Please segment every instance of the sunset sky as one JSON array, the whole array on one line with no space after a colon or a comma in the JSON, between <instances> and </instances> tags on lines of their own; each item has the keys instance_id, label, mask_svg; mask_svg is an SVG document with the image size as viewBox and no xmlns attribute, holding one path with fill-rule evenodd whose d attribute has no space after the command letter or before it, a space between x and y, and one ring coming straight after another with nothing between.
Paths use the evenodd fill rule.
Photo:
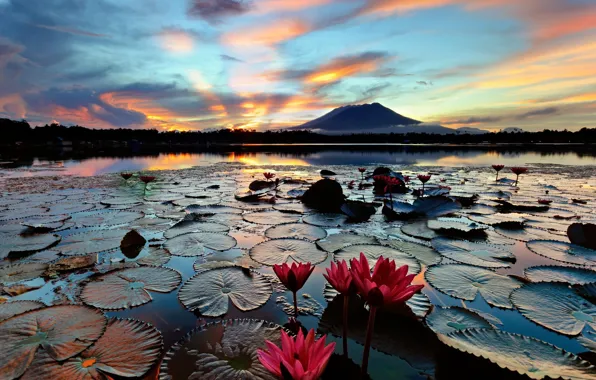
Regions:
<instances>
[{"instance_id":1,"label":"sunset sky","mask_svg":"<svg viewBox=\"0 0 596 380\"><path fill-rule=\"evenodd\" d=\"M26 119L33 125L55 122L98 128L156 128L160 130L203 130L213 128L247 128L265 130L298 125L342 105L378 102L401 114L429 123L455 128L465 126L494 130L516 126L527 130L596 128L596 0L137 0L0 0L0 117Z\"/></svg>"}]
</instances>

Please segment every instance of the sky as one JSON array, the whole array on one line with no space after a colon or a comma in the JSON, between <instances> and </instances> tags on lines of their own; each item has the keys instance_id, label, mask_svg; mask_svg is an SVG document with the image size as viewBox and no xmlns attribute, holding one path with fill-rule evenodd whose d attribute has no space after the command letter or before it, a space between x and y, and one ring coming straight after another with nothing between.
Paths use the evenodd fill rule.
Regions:
<instances>
[{"instance_id":1,"label":"sky","mask_svg":"<svg viewBox=\"0 0 596 380\"><path fill-rule=\"evenodd\" d=\"M473 127L494 131L513 126L527 130L596 128L596 0L70 0L0 0L0 117L28 120L34 126L53 122L97 128L155 128L159 130L207 130L223 128L276 129L299 125L343 105L378 102L401 114L431 124L440 124L450 128Z\"/></svg>"}]
</instances>

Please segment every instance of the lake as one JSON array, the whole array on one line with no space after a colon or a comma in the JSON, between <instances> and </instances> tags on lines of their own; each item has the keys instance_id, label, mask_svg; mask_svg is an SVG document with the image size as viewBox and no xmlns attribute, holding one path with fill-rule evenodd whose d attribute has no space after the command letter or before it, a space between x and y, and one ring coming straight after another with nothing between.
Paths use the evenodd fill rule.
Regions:
<instances>
[{"instance_id":1,"label":"lake","mask_svg":"<svg viewBox=\"0 0 596 380\"><path fill-rule=\"evenodd\" d=\"M314 144L296 145L259 145L228 147L216 152L168 153L142 154L109 154L101 152L76 153L65 151L42 155L29 155L25 157L3 157L0 168L15 168L21 170L6 175L13 176L23 175L22 170L32 169L27 175L52 175L58 171L65 175L88 176L127 171L169 170L184 169L201 165L209 165L220 162L231 162L252 165L286 165L291 166L334 165L351 165L366 166L370 165L405 166L439 166L452 167L489 166L493 164L503 164L507 166L537 164L596 165L596 153L582 146L575 147L563 146L506 147L474 147L419 145L336 145L323 146Z\"/></svg>"}]
</instances>

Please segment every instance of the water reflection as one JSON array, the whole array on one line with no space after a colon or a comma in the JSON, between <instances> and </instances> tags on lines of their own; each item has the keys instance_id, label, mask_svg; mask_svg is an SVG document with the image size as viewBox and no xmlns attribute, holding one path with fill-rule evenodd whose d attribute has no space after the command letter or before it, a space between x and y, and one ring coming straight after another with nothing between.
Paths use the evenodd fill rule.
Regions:
<instances>
[{"instance_id":1,"label":"water reflection","mask_svg":"<svg viewBox=\"0 0 596 380\"><path fill-rule=\"evenodd\" d=\"M321 146L304 146L297 145L278 147L251 146L243 147L230 147L225 151L182 153L157 153L152 155L91 157L78 156L64 157L65 153L28 158L5 159L0 168L25 169L7 175L12 176L61 174L81 176L88 176L125 171L163 170L182 169L203 165L209 165L222 162L269 166L277 165L296 166L323 165L370 165L381 164L395 166L404 165L457 167L462 166L488 166L498 163L508 166L534 164L596 165L596 156L580 150L576 151L551 149L522 150L508 149L493 150L482 147L466 148L456 147L408 146L355 147Z\"/></svg>"}]
</instances>

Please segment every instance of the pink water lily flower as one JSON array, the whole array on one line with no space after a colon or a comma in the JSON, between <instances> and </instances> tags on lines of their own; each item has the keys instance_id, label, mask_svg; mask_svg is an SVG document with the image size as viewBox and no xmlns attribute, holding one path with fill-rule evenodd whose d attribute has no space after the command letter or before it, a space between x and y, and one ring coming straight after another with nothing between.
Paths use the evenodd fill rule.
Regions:
<instances>
[{"instance_id":1,"label":"pink water lily flower","mask_svg":"<svg viewBox=\"0 0 596 380\"><path fill-rule=\"evenodd\" d=\"M310 263L294 263L290 266L286 263L279 265L274 265L273 269L275 273L284 286L293 293L294 301L295 316L298 316L297 296L296 294L303 286L312 273L315 267Z\"/></svg>"},{"instance_id":2,"label":"pink water lily flower","mask_svg":"<svg viewBox=\"0 0 596 380\"><path fill-rule=\"evenodd\" d=\"M123 172L122 174L121 172L121 177L126 180L130 179L131 178L133 174L131 173Z\"/></svg>"},{"instance_id":3,"label":"pink water lily flower","mask_svg":"<svg viewBox=\"0 0 596 380\"><path fill-rule=\"evenodd\" d=\"M270 180L275 177L275 174L273 173L268 172L264 172L263 174L266 179L269 180Z\"/></svg>"},{"instance_id":4,"label":"pink water lily flower","mask_svg":"<svg viewBox=\"0 0 596 380\"><path fill-rule=\"evenodd\" d=\"M147 184L154 181L157 178L154 176L150 176L142 175L144 176L140 176L139 179L146 184Z\"/></svg>"},{"instance_id":5,"label":"pink water lily flower","mask_svg":"<svg viewBox=\"0 0 596 380\"><path fill-rule=\"evenodd\" d=\"M515 186L519 185L518 184L520 174L524 174L528 172L528 168L524 167L512 167L511 170L515 175L516 173L516 179Z\"/></svg>"},{"instance_id":6,"label":"pink water lily flower","mask_svg":"<svg viewBox=\"0 0 596 380\"><path fill-rule=\"evenodd\" d=\"M265 341L267 348L266 350L258 349L257 354L259 361L266 369L279 378L284 378L281 367L283 365L293 380L315 380L321 377L335 348L335 343L333 342L325 346L326 334L316 341L314 329L311 329L305 338L301 330L295 339L289 336L285 331L281 330L281 348L270 341Z\"/></svg>"},{"instance_id":7,"label":"pink water lily flower","mask_svg":"<svg viewBox=\"0 0 596 380\"><path fill-rule=\"evenodd\" d=\"M350 287L352 283L352 276L345 260L342 260L335 264L335 262L331 262L331 268L327 268L326 273L322 274L332 287L340 293L345 294L349 293Z\"/></svg>"}]
</instances>

